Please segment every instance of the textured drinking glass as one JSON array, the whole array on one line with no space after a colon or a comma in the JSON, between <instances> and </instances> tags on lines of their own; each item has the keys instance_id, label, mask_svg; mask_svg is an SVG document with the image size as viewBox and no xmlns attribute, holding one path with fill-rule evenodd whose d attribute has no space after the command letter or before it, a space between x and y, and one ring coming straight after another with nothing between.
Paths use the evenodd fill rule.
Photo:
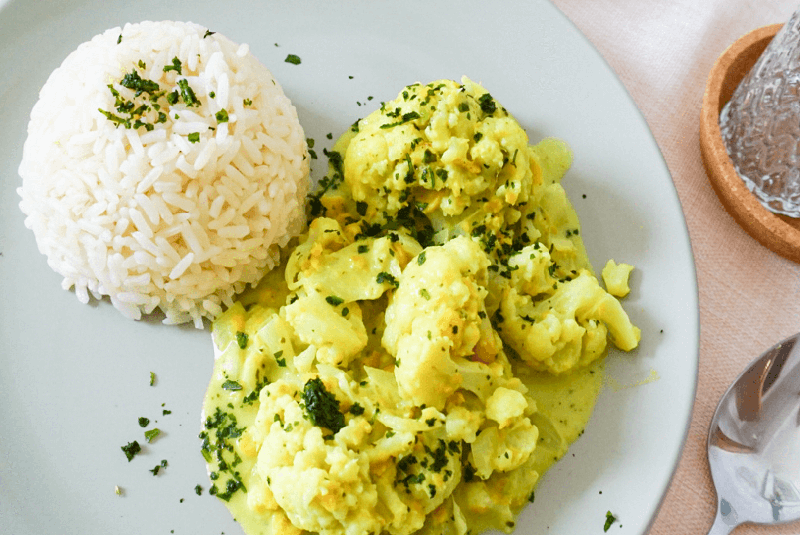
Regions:
<instances>
[{"instance_id":1,"label":"textured drinking glass","mask_svg":"<svg viewBox=\"0 0 800 535\"><path fill-rule=\"evenodd\" d=\"M798 10L777 34L748 74L742 81L720 115L722 137L730 157L738 173L748 187L769 211L800 218L800 10Z\"/></svg>"}]
</instances>

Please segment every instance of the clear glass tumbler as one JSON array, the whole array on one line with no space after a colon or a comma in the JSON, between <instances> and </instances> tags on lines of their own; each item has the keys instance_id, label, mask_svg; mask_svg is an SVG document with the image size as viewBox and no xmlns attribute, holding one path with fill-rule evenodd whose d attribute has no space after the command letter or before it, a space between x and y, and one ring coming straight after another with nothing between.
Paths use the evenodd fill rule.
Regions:
<instances>
[{"instance_id":1,"label":"clear glass tumbler","mask_svg":"<svg viewBox=\"0 0 800 535\"><path fill-rule=\"evenodd\" d=\"M745 77L721 112L720 123L723 139L730 157L738 173L748 187L769 211L794 217L800 217L800 10L798 10L775 36L751 70Z\"/></svg>"}]
</instances>

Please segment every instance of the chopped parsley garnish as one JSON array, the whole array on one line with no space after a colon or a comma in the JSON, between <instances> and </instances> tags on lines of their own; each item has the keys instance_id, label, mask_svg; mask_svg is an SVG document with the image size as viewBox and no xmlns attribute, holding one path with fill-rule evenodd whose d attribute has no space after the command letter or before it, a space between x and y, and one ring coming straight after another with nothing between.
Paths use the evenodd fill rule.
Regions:
<instances>
[{"instance_id":1,"label":"chopped parsley garnish","mask_svg":"<svg viewBox=\"0 0 800 535\"><path fill-rule=\"evenodd\" d=\"M161 88L156 82L141 78L137 71L133 70L124 76L120 83L122 86L135 91L135 97L139 96L143 93L155 94Z\"/></svg>"},{"instance_id":2,"label":"chopped parsley garnish","mask_svg":"<svg viewBox=\"0 0 800 535\"><path fill-rule=\"evenodd\" d=\"M252 100L250 99L244 99L243 102L243 106L248 106L252 105Z\"/></svg>"},{"instance_id":3,"label":"chopped parsley garnish","mask_svg":"<svg viewBox=\"0 0 800 535\"><path fill-rule=\"evenodd\" d=\"M163 72L175 71L178 75L182 74L182 63L177 56L172 59L172 65L167 65L163 67Z\"/></svg>"},{"instance_id":4,"label":"chopped parsley garnish","mask_svg":"<svg viewBox=\"0 0 800 535\"><path fill-rule=\"evenodd\" d=\"M360 202L360 201L356 203L356 210L358 214L362 216L362 217L366 215L368 207L368 204L365 202Z\"/></svg>"},{"instance_id":5,"label":"chopped parsley garnish","mask_svg":"<svg viewBox=\"0 0 800 535\"><path fill-rule=\"evenodd\" d=\"M418 265L422 265L425 263L426 259L426 253L427 252L423 251L418 255L417 260Z\"/></svg>"},{"instance_id":6,"label":"chopped parsley garnish","mask_svg":"<svg viewBox=\"0 0 800 535\"><path fill-rule=\"evenodd\" d=\"M194 132L187 135L188 142L195 143L199 142L200 138L199 132Z\"/></svg>"},{"instance_id":7,"label":"chopped parsley garnish","mask_svg":"<svg viewBox=\"0 0 800 535\"><path fill-rule=\"evenodd\" d=\"M244 397L242 401L243 405L251 405L254 401L258 399L260 391L254 389L251 393Z\"/></svg>"},{"instance_id":8,"label":"chopped parsley garnish","mask_svg":"<svg viewBox=\"0 0 800 535\"><path fill-rule=\"evenodd\" d=\"M238 426L235 414L224 412L217 406L214 414L206 418L205 425L205 430L201 432L199 436L203 441L201 451L207 463L216 462L217 469L210 472L209 476L212 481L218 481L225 472L230 476L222 493L215 483L209 490L209 494L216 495L221 499L228 501L236 490L242 489L246 492L239 473L235 468L243 461L235 451L233 444L236 439L242 436L246 428Z\"/></svg>"},{"instance_id":9,"label":"chopped parsley garnish","mask_svg":"<svg viewBox=\"0 0 800 535\"><path fill-rule=\"evenodd\" d=\"M217 407L213 416L208 416L205 422L205 426L208 431L215 430L215 437L217 440L217 446L224 449L227 440L237 438L242 435L244 428L237 428L237 421L235 415L224 412L218 407ZM206 441L204 444L204 458L209 452L210 444ZM207 439L209 433L205 431L201 433L201 438Z\"/></svg>"},{"instance_id":10,"label":"chopped parsley garnish","mask_svg":"<svg viewBox=\"0 0 800 535\"><path fill-rule=\"evenodd\" d=\"M148 426L150 422L150 420L148 418L144 417L140 417L139 416L138 421L139 426L143 428Z\"/></svg>"},{"instance_id":11,"label":"chopped parsley garnish","mask_svg":"<svg viewBox=\"0 0 800 535\"><path fill-rule=\"evenodd\" d=\"M358 416L363 414L365 410L359 403L355 402L350 408L348 412L354 416Z\"/></svg>"},{"instance_id":12,"label":"chopped parsley garnish","mask_svg":"<svg viewBox=\"0 0 800 535\"><path fill-rule=\"evenodd\" d=\"M337 306L340 305L345 301L341 298L336 296L330 295L332 296L327 296L325 299L327 303L333 306Z\"/></svg>"},{"instance_id":13,"label":"chopped parsley garnish","mask_svg":"<svg viewBox=\"0 0 800 535\"><path fill-rule=\"evenodd\" d=\"M410 467L418 462L418 461L414 455L407 455L399 460L397 464L397 469L404 472L408 472Z\"/></svg>"},{"instance_id":14,"label":"chopped parsley garnish","mask_svg":"<svg viewBox=\"0 0 800 535\"><path fill-rule=\"evenodd\" d=\"M146 121L145 115L151 108L150 104L157 106L155 102L162 96L163 92L156 92L137 102L124 98L113 84L107 84L108 88L115 100L115 109L120 115L98 108L98 111L118 127L122 126L128 129L136 129L143 126L149 131L154 129L154 125ZM134 99L138 98L147 88L158 90L158 85L151 81L142 79L134 69L120 81L123 86L136 91Z\"/></svg>"},{"instance_id":15,"label":"chopped parsley garnish","mask_svg":"<svg viewBox=\"0 0 800 535\"><path fill-rule=\"evenodd\" d=\"M400 481L408 491L409 484L418 484L422 483L425 479L425 474L421 472L415 475L413 474L407 476Z\"/></svg>"},{"instance_id":16,"label":"chopped parsley garnish","mask_svg":"<svg viewBox=\"0 0 800 535\"><path fill-rule=\"evenodd\" d=\"M160 463L160 464L155 466L154 468L149 470L155 477L159 472L163 467L164 469L168 466L167 460L163 459Z\"/></svg>"},{"instance_id":17,"label":"chopped parsley garnish","mask_svg":"<svg viewBox=\"0 0 800 535\"><path fill-rule=\"evenodd\" d=\"M286 357L282 358L283 352L283 350L281 350L273 354L279 367L286 367L286 362L285 358Z\"/></svg>"},{"instance_id":18,"label":"chopped parsley garnish","mask_svg":"<svg viewBox=\"0 0 800 535\"><path fill-rule=\"evenodd\" d=\"M301 62L301 58L298 56L294 54L288 54L285 60L286 63L294 64L295 65L299 65Z\"/></svg>"},{"instance_id":19,"label":"chopped parsley garnish","mask_svg":"<svg viewBox=\"0 0 800 535\"><path fill-rule=\"evenodd\" d=\"M381 125L380 126L381 129L387 129L404 124L415 119L421 118L420 117L419 113L415 111L413 111L403 114L399 121L394 122Z\"/></svg>"},{"instance_id":20,"label":"chopped parsley garnish","mask_svg":"<svg viewBox=\"0 0 800 535\"><path fill-rule=\"evenodd\" d=\"M227 111L223 108L215 114L216 120L217 118L218 123L224 123L228 122L229 118Z\"/></svg>"},{"instance_id":21,"label":"chopped parsley garnish","mask_svg":"<svg viewBox=\"0 0 800 535\"><path fill-rule=\"evenodd\" d=\"M430 467L430 470L437 473L448 464L447 451L447 447L445 441L439 438L439 444L436 450L432 450L425 445L425 451L433 458L433 463Z\"/></svg>"},{"instance_id":22,"label":"chopped parsley garnish","mask_svg":"<svg viewBox=\"0 0 800 535\"><path fill-rule=\"evenodd\" d=\"M389 273L385 272L381 272L376 276L376 281L378 284L389 283L393 285L397 288L399 287L399 282L394 276Z\"/></svg>"},{"instance_id":23,"label":"chopped parsley garnish","mask_svg":"<svg viewBox=\"0 0 800 535\"><path fill-rule=\"evenodd\" d=\"M463 481L468 482L472 481L475 477L477 471L474 466L472 466L469 462L464 466Z\"/></svg>"},{"instance_id":24,"label":"chopped parsley garnish","mask_svg":"<svg viewBox=\"0 0 800 535\"><path fill-rule=\"evenodd\" d=\"M611 526L617 519L610 511L607 511L606 516L606 518L604 526L604 532L607 532Z\"/></svg>"},{"instance_id":25,"label":"chopped parsley garnish","mask_svg":"<svg viewBox=\"0 0 800 535\"><path fill-rule=\"evenodd\" d=\"M194 92L186 79L180 79L177 83L181 91L181 96L185 104L190 107L194 106L198 106L201 104L196 97Z\"/></svg>"},{"instance_id":26,"label":"chopped parsley garnish","mask_svg":"<svg viewBox=\"0 0 800 535\"><path fill-rule=\"evenodd\" d=\"M248 343L249 337L246 333L237 330L236 335L236 339L237 343L241 350L246 348Z\"/></svg>"},{"instance_id":27,"label":"chopped parsley garnish","mask_svg":"<svg viewBox=\"0 0 800 535\"><path fill-rule=\"evenodd\" d=\"M154 372L150 372L150 378L149 385L154 387L156 376Z\"/></svg>"},{"instance_id":28,"label":"chopped parsley garnish","mask_svg":"<svg viewBox=\"0 0 800 535\"><path fill-rule=\"evenodd\" d=\"M488 92L479 97L478 99L481 109L485 114L489 115L493 114L496 110L496 103Z\"/></svg>"},{"instance_id":29,"label":"chopped parsley garnish","mask_svg":"<svg viewBox=\"0 0 800 535\"><path fill-rule=\"evenodd\" d=\"M204 34L203 38L206 38L216 33L217 32L209 31L211 30L206 30L205 34Z\"/></svg>"},{"instance_id":30,"label":"chopped parsley garnish","mask_svg":"<svg viewBox=\"0 0 800 535\"><path fill-rule=\"evenodd\" d=\"M366 245L359 245L357 249L358 253L361 254L367 253L369 251L369 247Z\"/></svg>"},{"instance_id":31,"label":"chopped parsley garnish","mask_svg":"<svg viewBox=\"0 0 800 535\"><path fill-rule=\"evenodd\" d=\"M233 380L226 380L226 381L222 383L221 388L225 390L234 391L238 391L242 390L242 385L239 383Z\"/></svg>"},{"instance_id":32,"label":"chopped parsley garnish","mask_svg":"<svg viewBox=\"0 0 800 535\"><path fill-rule=\"evenodd\" d=\"M138 441L134 441L130 442L125 446L120 447L125 454L125 455L129 463L135 455L141 452L141 447Z\"/></svg>"},{"instance_id":33,"label":"chopped parsley garnish","mask_svg":"<svg viewBox=\"0 0 800 535\"><path fill-rule=\"evenodd\" d=\"M151 443L153 439L160 435L161 432L159 428L153 428L153 429L145 431L144 436L148 443Z\"/></svg>"},{"instance_id":34,"label":"chopped parsley garnish","mask_svg":"<svg viewBox=\"0 0 800 535\"><path fill-rule=\"evenodd\" d=\"M261 390L270 383L267 378L265 378L257 384L253 391L252 391L246 396L244 398L242 402L243 405L249 405L258 400Z\"/></svg>"},{"instance_id":35,"label":"chopped parsley garnish","mask_svg":"<svg viewBox=\"0 0 800 535\"><path fill-rule=\"evenodd\" d=\"M122 41L122 34L119 34L117 41L117 44L120 44Z\"/></svg>"},{"instance_id":36,"label":"chopped parsley garnish","mask_svg":"<svg viewBox=\"0 0 800 535\"><path fill-rule=\"evenodd\" d=\"M329 429L335 434L345 426L344 417L339 408L339 401L326 389L324 384L321 379L317 377L306 382L302 394L302 400L304 405L304 409L312 424L318 427L323 427Z\"/></svg>"},{"instance_id":37,"label":"chopped parsley garnish","mask_svg":"<svg viewBox=\"0 0 800 535\"><path fill-rule=\"evenodd\" d=\"M336 151L329 151L323 147L323 154L328 158L329 164L333 171L332 175L323 177L319 182L317 192L308 195L309 214L312 218L325 215L326 209L322 204L320 200L325 193L331 189L337 189L339 184L344 180L344 171L342 155Z\"/></svg>"},{"instance_id":38,"label":"chopped parsley garnish","mask_svg":"<svg viewBox=\"0 0 800 535\"><path fill-rule=\"evenodd\" d=\"M218 490L216 486L212 486L212 487L209 493L215 495L226 502L230 500L232 496L237 490L241 489L246 490L241 480L237 478L227 480L225 488L225 492L221 493Z\"/></svg>"},{"instance_id":39,"label":"chopped parsley garnish","mask_svg":"<svg viewBox=\"0 0 800 535\"><path fill-rule=\"evenodd\" d=\"M430 300L431 297L430 294L427 289L423 288L419 290L419 295L422 297L427 300Z\"/></svg>"}]
</instances>

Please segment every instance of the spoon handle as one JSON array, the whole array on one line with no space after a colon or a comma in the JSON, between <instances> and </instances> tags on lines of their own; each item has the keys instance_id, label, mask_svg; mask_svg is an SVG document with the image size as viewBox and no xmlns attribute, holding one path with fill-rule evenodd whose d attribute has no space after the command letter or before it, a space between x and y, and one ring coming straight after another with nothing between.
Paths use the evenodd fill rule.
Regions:
<instances>
[{"instance_id":1,"label":"spoon handle","mask_svg":"<svg viewBox=\"0 0 800 535\"><path fill-rule=\"evenodd\" d=\"M728 535L735 527L735 525L730 525L725 522L721 514L718 511L714 522L707 535Z\"/></svg>"}]
</instances>

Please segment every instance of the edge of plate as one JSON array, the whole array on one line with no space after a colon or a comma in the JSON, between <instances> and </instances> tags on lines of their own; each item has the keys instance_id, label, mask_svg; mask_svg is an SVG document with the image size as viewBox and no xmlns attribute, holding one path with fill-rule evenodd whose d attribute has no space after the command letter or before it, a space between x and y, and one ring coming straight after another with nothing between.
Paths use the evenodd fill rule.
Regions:
<instances>
[{"instance_id":1,"label":"edge of plate","mask_svg":"<svg viewBox=\"0 0 800 535\"><path fill-rule=\"evenodd\" d=\"M673 457L670 476L659 490L659 498L644 532L647 533L653 525L660 511L678 468L687 441L696 402L698 382L700 347L699 291L696 267L690 233L683 208L673 179L671 181L673 199L681 210L681 218L688 248L688 253L691 260L691 278L693 289L693 298L692 308L695 314L693 323L695 327L692 333L692 345L694 349L692 394L685 420L683 434L680 441L680 446ZM574 31L575 35L580 38L597 57L599 61L610 73L611 77L633 104L640 119L646 128L650 141L656 148L667 176L672 178L672 174L646 118L619 76L599 50L571 19L553 2L554 7Z\"/></svg>"}]
</instances>

